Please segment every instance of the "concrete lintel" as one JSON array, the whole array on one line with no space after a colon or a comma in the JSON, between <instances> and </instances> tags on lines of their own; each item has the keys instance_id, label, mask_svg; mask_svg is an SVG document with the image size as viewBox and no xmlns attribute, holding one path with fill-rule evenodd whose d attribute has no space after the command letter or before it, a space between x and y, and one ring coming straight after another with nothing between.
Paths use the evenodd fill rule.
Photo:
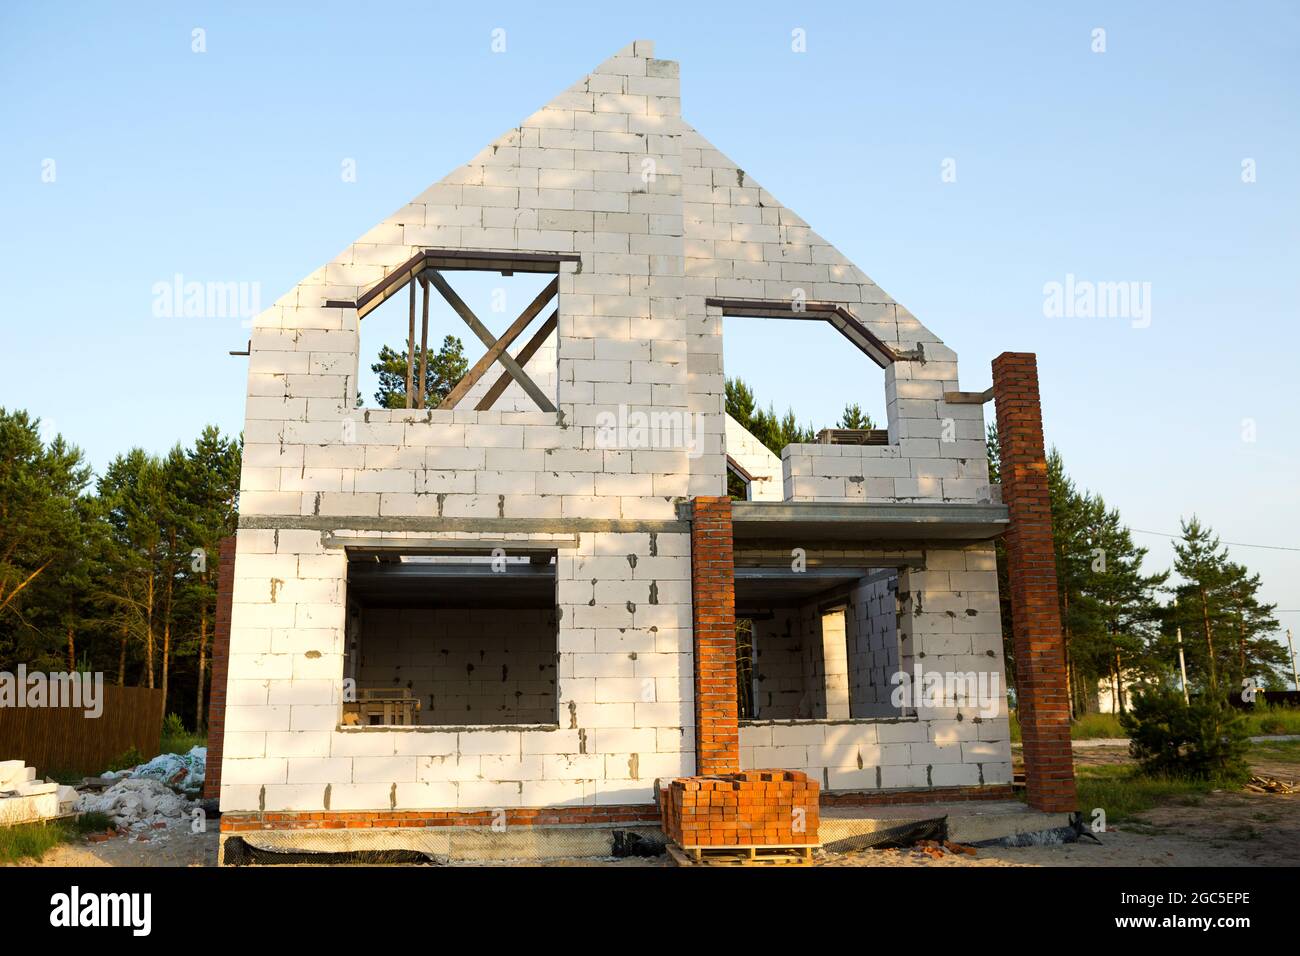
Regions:
<instances>
[{"instance_id":1,"label":"concrete lintel","mask_svg":"<svg viewBox=\"0 0 1300 956\"><path fill-rule=\"evenodd\" d=\"M920 719L916 714L885 717L851 718L819 718L745 719L740 720L740 727L789 726L810 726L891 724L906 723L916 723Z\"/></svg>"},{"instance_id":2,"label":"concrete lintel","mask_svg":"<svg viewBox=\"0 0 1300 956\"><path fill-rule=\"evenodd\" d=\"M254 530L308 530L328 532L360 531L422 533L454 532L503 534L526 533L574 534L583 532L634 533L689 533L689 522L671 520L574 518L564 519L486 518L450 518L406 516L240 515L239 528Z\"/></svg>"},{"instance_id":3,"label":"concrete lintel","mask_svg":"<svg viewBox=\"0 0 1300 956\"><path fill-rule=\"evenodd\" d=\"M579 539L577 534L546 540L527 540L500 538L457 539L437 538L380 538L326 532L323 536L323 545L328 548L362 552L379 551L399 551L405 554L425 554L450 555L478 553L498 547L508 554L538 554L566 548L578 548Z\"/></svg>"},{"instance_id":4,"label":"concrete lintel","mask_svg":"<svg viewBox=\"0 0 1300 956\"><path fill-rule=\"evenodd\" d=\"M388 733L428 733L539 732L547 733L560 731L560 724L488 724L438 725L430 724L408 725L336 725L335 731L345 734Z\"/></svg>"},{"instance_id":5,"label":"concrete lintel","mask_svg":"<svg viewBox=\"0 0 1300 956\"><path fill-rule=\"evenodd\" d=\"M931 541L985 541L1001 535L1009 525L1009 513L1005 505L988 503L872 503L736 501L733 506L733 529L737 540L757 538L795 540L811 543L826 540L844 541L889 540L914 542Z\"/></svg>"}]
</instances>

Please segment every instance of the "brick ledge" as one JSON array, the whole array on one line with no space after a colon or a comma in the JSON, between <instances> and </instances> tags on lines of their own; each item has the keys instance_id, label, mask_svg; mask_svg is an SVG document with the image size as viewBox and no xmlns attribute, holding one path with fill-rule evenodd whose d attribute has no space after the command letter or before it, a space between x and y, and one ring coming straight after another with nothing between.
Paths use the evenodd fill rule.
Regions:
<instances>
[{"instance_id":1,"label":"brick ledge","mask_svg":"<svg viewBox=\"0 0 1300 956\"><path fill-rule=\"evenodd\" d=\"M490 810L408 810L399 811L225 812L221 818L221 832L228 833L267 830L406 828L490 826L500 821L499 812ZM661 812L652 804L596 807L504 808L506 826L581 825L658 825Z\"/></svg>"}]
</instances>

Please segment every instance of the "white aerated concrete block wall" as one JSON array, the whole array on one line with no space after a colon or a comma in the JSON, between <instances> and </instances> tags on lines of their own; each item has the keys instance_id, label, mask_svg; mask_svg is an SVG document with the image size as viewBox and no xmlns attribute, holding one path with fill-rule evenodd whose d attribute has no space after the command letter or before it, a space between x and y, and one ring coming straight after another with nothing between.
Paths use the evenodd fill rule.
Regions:
<instances>
[{"instance_id":1,"label":"white aerated concrete block wall","mask_svg":"<svg viewBox=\"0 0 1300 956\"><path fill-rule=\"evenodd\" d=\"M689 490L688 448L612 445L596 433L602 414L654 413L685 418L688 410L685 326L680 313L683 286L679 100L676 63L652 59L648 45L640 42L609 61L369 232L257 318L252 334L241 514L287 515L673 519L673 498ZM351 300L420 251L427 248L581 253L583 263L563 263L559 286L558 417L528 403L476 412L468 399L453 410L357 409L358 327L355 310L325 307L326 300Z\"/></svg>"},{"instance_id":2,"label":"white aerated concrete block wall","mask_svg":"<svg viewBox=\"0 0 1300 956\"><path fill-rule=\"evenodd\" d=\"M556 721L548 725L385 728L341 727L345 560L342 551L324 548L319 531L239 531L221 802L223 810L316 811L605 805L652 802L655 778L688 775L694 768L689 534L583 533L578 547L559 549Z\"/></svg>"},{"instance_id":3,"label":"white aerated concrete block wall","mask_svg":"<svg viewBox=\"0 0 1300 956\"><path fill-rule=\"evenodd\" d=\"M256 318L251 340L221 799L223 810L359 810L520 807L651 802L652 780L694 772L689 535L677 519L678 502L691 494L724 494L728 451L758 479L755 499L979 501L984 456L979 406L945 406L941 393L957 386L956 358L904 308L681 120L678 67L638 40L355 241ZM408 536L554 542L559 554L554 723L391 728L340 727L345 660L346 555L324 541L330 533L400 539ZM542 413L514 386L493 410L475 411L473 396L453 410L358 409L359 327L356 310L325 305L355 299L425 249L570 254L581 260L559 264L558 332L528 366L557 396L558 413ZM845 304L872 332L900 353L922 347L926 362L897 362L885 372L891 444L887 449L796 446L779 463L749 436L726 433L721 309L704 303L711 296L788 300L799 297ZM923 713L914 724L842 725L743 731L748 755L763 764L858 774L835 779L856 782L877 766L883 786L960 778L1010 779L1004 726ZM910 574L907 586L928 598L899 632L900 646L934 644L932 660L971 661L997 645L996 611L977 619L939 609L986 592L993 569L963 567ZM639 414L678 422L679 442L610 440L606 424ZM853 746L904 747L884 753L843 750Z\"/></svg>"},{"instance_id":4,"label":"white aerated concrete block wall","mask_svg":"<svg viewBox=\"0 0 1300 956\"><path fill-rule=\"evenodd\" d=\"M782 464L781 459L728 415L725 419L726 454L750 475L752 480L748 484L748 500L763 501L782 501L784 496Z\"/></svg>"},{"instance_id":5,"label":"white aerated concrete block wall","mask_svg":"<svg viewBox=\"0 0 1300 956\"><path fill-rule=\"evenodd\" d=\"M890 399L890 445L791 444L781 451L785 500L796 501L954 502L976 503L993 501L988 473L982 405L950 404L934 399ZM957 390L955 361L918 367L915 363L896 363L889 369L891 384L903 391L941 395L943 390ZM900 378L905 372L915 376L942 374L951 377L943 381L927 378Z\"/></svg>"},{"instance_id":6,"label":"white aerated concrete block wall","mask_svg":"<svg viewBox=\"0 0 1300 956\"><path fill-rule=\"evenodd\" d=\"M902 610L899 635L903 670L910 674L918 660L925 672L996 675L996 699L986 712L975 707L917 706L906 717L817 721L760 719L741 724L741 766L746 769L777 767L803 770L821 781L827 789L858 790L1010 784L1012 771L1004 678L995 558L991 546L975 546L962 550L933 549L925 552L924 570L903 570L899 582Z\"/></svg>"}]
</instances>

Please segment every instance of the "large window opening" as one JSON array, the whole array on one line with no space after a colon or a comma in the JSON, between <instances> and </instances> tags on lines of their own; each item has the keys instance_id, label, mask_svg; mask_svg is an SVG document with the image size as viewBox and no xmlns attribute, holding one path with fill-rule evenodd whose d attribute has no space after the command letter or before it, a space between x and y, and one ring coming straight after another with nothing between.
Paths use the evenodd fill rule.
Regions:
<instances>
[{"instance_id":1,"label":"large window opening","mask_svg":"<svg viewBox=\"0 0 1300 956\"><path fill-rule=\"evenodd\" d=\"M724 306L723 343L727 414L759 442L757 448L727 440L727 451L740 466L755 474L764 447L779 459L782 448L790 444L823 442L841 444L888 444L884 368L895 354L848 314L848 318L827 306L811 303L802 311L793 311L787 303L746 303L740 300L710 300ZM790 389L789 368L816 368L818 374L801 383L797 394ZM729 474L729 492L734 498L744 494L742 480Z\"/></svg>"},{"instance_id":2,"label":"large window opening","mask_svg":"<svg viewBox=\"0 0 1300 956\"><path fill-rule=\"evenodd\" d=\"M899 638L898 570L893 568L868 569L809 565L801 571L774 567L737 566L736 588L739 707L742 720L837 720L900 717L912 713L905 700L896 700L897 673L910 667Z\"/></svg>"},{"instance_id":3,"label":"large window opening","mask_svg":"<svg viewBox=\"0 0 1300 956\"><path fill-rule=\"evenodd\" d=\"M345 726L555 725L557 721L557 658L556 557L554 551L510 551L503 549L435 553L349 552L347 608L348 621L343 722Z\"/></svg>"},{"instance_id":4,"label":"large window opening","mask_svg":"<svg viewBox=\"0 0 1300 956\"><path fill-rule=\"evenodd\" d=\"M358 405L365 408L422 409L428 408L555 412L558 381L558 274L562 256L477 253L453 250L425 250L351 303L333 303L356 308L361 322L357 388Z\"/></svg>"}]
</instances>

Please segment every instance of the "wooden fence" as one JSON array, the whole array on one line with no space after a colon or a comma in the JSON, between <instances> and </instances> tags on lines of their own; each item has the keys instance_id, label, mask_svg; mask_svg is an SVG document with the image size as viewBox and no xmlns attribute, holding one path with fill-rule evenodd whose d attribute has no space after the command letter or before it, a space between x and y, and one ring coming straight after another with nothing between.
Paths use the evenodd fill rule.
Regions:
<instances>
[{"instance_id":1,"label":"wooden fence","mask_svg":"<svg viewBox=\"0 0 1300 956\"><path fill-rule=\"evenodd\" d=\"M160 745L164 702L162 689L105 685L102 689L102 711L98 717L87 717L83 708L0 706L0 760L22 760L42 775L91 775L119 767L111 766L114 760L133 748L145 759L155 756Z\"/></svg>"}]
</instances>

